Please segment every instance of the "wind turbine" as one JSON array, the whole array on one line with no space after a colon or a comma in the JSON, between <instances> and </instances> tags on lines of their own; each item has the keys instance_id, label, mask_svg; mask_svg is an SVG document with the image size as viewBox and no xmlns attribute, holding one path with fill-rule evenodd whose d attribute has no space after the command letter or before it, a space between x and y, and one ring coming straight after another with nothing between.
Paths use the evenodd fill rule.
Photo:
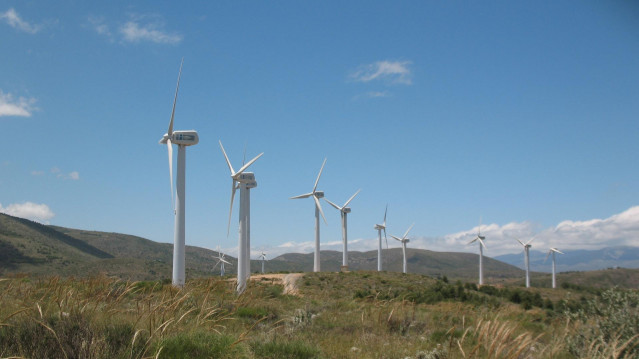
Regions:
<instances>
[{"instance_id":1,"label":"wind turbine","mask_svg":"<svg viewBox=\"0 0 639 359\"><path fill-rule=\"evenodd\" d=\"M403 238L399 238L395 236L391 235L391 237L401 242L402 243L403 257L403 273L407 273L407 266L406 249L406 245L409 241L410 240L406 237L414 225L414 222L408 229L402 237Z\"/></svg>"},{"instance_id":2,"label":"wind turbine","mask_svg":"<svg viewBox=\"0 0 639 359\"><path fill-rule=\"evenodd\" d=\"M532 245L530 243L535 239L534 237L525 243L521 242L518 238L517 241L524 247L525 261L526 281L526 288L530 287L529 263L529 250Z\"/></svg>"},{"instance_id":3,"label":"wind turbine","mask_svg":"<svg viewBox=\"0 0 639 359\"><path fill-rule=\"evenodd\" d=\"M323 170L324 166L326 162L326 158L325 158L314 185L312 192L292 197L289 199L295 199L313 197L315 204L315 241L314 264L314 272L320 272L320 227L319 216L320 213L326 224L327 224L319 199L324 197L324 191L317 191L317 186Z\"/></svg>"},{"instance_id":4,"label":"wind turbine","mask_svg":"<svg viewBox=\"0 0 639 359\"><path fill-rule=\"evenodd\" d=\"M549 250L545 260L547 260L551 253L552 253L552 289L556 288L556 270L555 253L564 254L564 253L560 251L556 248L551 247Z\"/></svg>"},{"instance_id":5,"label":"wind turbine","mask_svg":"<svg viewBox=\"0 0 639 359\"><path fill-rule=\"evenodd\" d=\"M179 287L184 286L185 282L185 175L186 147L196 145L199 141L198 133L194 130L186 131L173 131L175 109L178 95L183 59L180 68L169 126L167 132L158 143L163 144L167 144L168 152L171 189L171 197L174 208L175 223L174 238L172 285ZM173 177L173 152L172 144L178 144L176 197L174 202Z\"/></svg>"},{"instance_id":6,"label":"wind turbine","mask_svg":"<svg viewBox=\"0 0 639 359\"><path fill-rule=\"evenodd\" d=\"M216 265L220 265L220 275L223 277L225 274L225 264L231 265L231 263L224 259L225 255L219 250L219 245L217 249L218 254L217 258L218 260L214 267L212 268L214 269L218 266Z\"/></svg>"},{"instance_id":7,"label":"wind turbine","mask_svg":"<svg viewBox=\"0 0 639 359\"><path fill-rule=\"evenodd\" d=\"M348 270L348 262L347 239L347 214L351 212L351 208L347 207L350 202L354 199L361 190L360 188L352 197L350 197L343 206L339 206L325 198L324 198L329 204L335 208L340 211L342 224L343 253L343 257L342 270Z\"/></svg>"},{"instance_id":8,"label":"wind turbine","mask_svg":"<svg viewBox=\"0 0 639 359\"><path fill-rule=\"evenodd\" d=\"M469 245L477 241L479 242L479 286L483 285L483 248L486 248L484 241L485 240L485 236L481 236L480 232L481 224L481 218L480 220L477 236L471 241L467 244Z\"/></svg>"},{"instance_id":9,"label":"wind turbine","mask_svg":"<svg viewBox=\"0 0 639 359\"><path fill-rule=\"evenodd\" d=\"M220 140L219 142L220 146L230 171L232 181L230 206L229 215L229 223L227 229L227 237L230 231L230 224L232 213L233 205L236 189L240 189L239 231L238 248L237 292L240 294L245 290L247 281L250 276L250 189L258 186L253 172L244 172L248 167L264 154L261 153L244 165L236 172L232 166Z\"/></svg>"},{"instance_id":10,"label":"wind turbine","mask_svg":"<svg viewBox=\"0 0 639 359\"><path fill-rule=\"evenodd\" d=\"M378 246L378 271L382 271L382 241L381 232L383 229L387 247L388 249L388 243L386 235L386 223L387 205L386 207L383 224L376 224L374 228L378 231L378 239L379 237Z\"/></svg>"},{"instance_id":11,"label":"wind turbine","mask_svg":"<svg viewBox=\"0 0 639 359\"><path fill-rule=\"evenodd\" d=\"M264 274L265 272L265 263L266 253L262 252L261 251L261 255L258 257L261 258L261 273Z\"/></svg>"}]
</instances>

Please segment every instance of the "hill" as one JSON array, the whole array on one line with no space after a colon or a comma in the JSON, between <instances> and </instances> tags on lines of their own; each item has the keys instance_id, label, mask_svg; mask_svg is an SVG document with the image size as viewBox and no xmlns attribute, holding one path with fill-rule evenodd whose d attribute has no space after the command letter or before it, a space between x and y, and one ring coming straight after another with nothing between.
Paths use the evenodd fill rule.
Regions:
<instances>
[{"instance_id":1,"label":"hill","mask_svg":"<svg viewBox=\"0 0 639 359\"><path fill-rule=\"evenodd\" d=\"M453 279L475 280L478 276L478 255L469 253L449 252L437 252L421 249L407 248L407 261L409 273L424 274L437 277L446 276ZM274 271L310 271L313 266L313 254L290 253L279 256L267 262L268 269ZM490 258L484 257L484 273L487 280L499 281L504 278L522 277L523 273L521 269ZM377 251L370 251L366 252L349 252L349 270L359 271L363 270L372 271L377 269ZM383 269L392 272L401 272L403 257L401 247L383 250ZM342 253L337 251L321 251L321 271L339 271L342 263Z\"/></svg>"},{"instance_id":2,"label":"hill","mask_svg":"<svg viewBox=\"0 0 639 359\"><path fill-rule=\"evenodd\" d=\"M172 244L155 242L148 239L125 234L83 230L45 225L0 213L0 275L15 273L30 273L36 275L54 275L83 277L101 274L134 280L156 280L171 278L172 254ZM435 252L427 250L407 248L408 273L423 274L435 277L446 277L451 280L476 282L478 258L476 254L451 252ZM220 273L215 267L217 252L193 246L186 246L186 278L206 277ZM603 287L615 285L637 288L634 272L618 271L613 275L608 272L602 275L579 272L559 275L559 280L587 284L589 280L595 280ZM485 257L484 262L485 282L489 284L502 284L523 285L523 271L515 266ZM313 254L288 253L267 261L265 267L267 272L306 272L312 270ZM349 252L350 271L375 271L377 264L377 251L363 252ZM390 272L402 272L402 253L400 248L384 249L384 270ZM336 272L340 270L342 254L336 251L321 251L321 267L323 272ZM550 287L550 275L542 273L532 273L533 286ZM234 275L237 261L234 257L226 257L232 264L226 268L228 275ZM252 260L251 271L258 272L261 267L260 261Z\"/></svg>"}]
</instances>

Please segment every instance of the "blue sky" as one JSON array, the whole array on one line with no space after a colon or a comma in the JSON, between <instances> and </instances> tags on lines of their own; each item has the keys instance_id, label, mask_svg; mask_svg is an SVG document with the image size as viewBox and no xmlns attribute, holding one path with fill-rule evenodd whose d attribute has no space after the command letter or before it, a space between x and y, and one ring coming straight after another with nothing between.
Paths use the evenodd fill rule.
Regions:
<instances>
[{"instance_id":1,"label":"blue sky","mask_svg":"<svg viewBox=\"0 0 639 359\"><path fill-rule=\"evenodd\" d=\"M552 245L566 250L614 245L639 245L639 170L636 164L639 140L639 5L621 1L458 2L454 1L196 2L186 6L173 2L4 1L0 8L0 123L4 135L0 145L0 211L66 227L133 234L161 242L173 242L173 223L166 148L158 143L168 125L180 60L185 57L174 129L197 129L201 143L187 149L187 244L233 250L237 240L235 213L230 237L226 238L230 176L217 142L221 139L236 168L240 166L245 145L248 158L265 153L252 167L259 185L251 194L252 249L265 249L273 255L287 251L311 251L314 234L313 201L288 199L311 190L324 157L328 160L318 187L330 200L342 204L360 187L349 217L350 249L375 249L375 224L381 221L388 202L388 232L399 236L414 222L411 247L450 251L476 251L466 246L482 217L488 256L519 251L515 238L536 238L537 250ZM341 249L340 213L323 202L328 225L322 225L322 249Z\"/></svg>"}]
</instances>

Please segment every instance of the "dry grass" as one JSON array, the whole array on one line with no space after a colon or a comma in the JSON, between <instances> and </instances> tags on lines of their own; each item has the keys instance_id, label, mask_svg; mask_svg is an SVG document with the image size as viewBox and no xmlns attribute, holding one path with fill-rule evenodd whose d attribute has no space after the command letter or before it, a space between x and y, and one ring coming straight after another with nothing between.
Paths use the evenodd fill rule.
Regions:
<instances>
[{"instance_id":1,"label":"dry grass","mask_svg":"<svg viewBox=\"0 0 639 359\"><path fill-rule=\"evenodd\" d=\"M102 277L78 280L74 279L16 277L0 279L0 357L63 358L161 358L165 357L278 358L568 358L577 357L565 343L592 324L584 321L569 320L560 313L540 309L526 310L521 306L502 301L498 307L451 299L428 304L412 301L414 291L423 291L437 281L423 276L392 273L305 274L297 280L299 295L287 295L283 284L270 279L252 281L244 295L236 297L232 282L216 278L192 280L181 291L164 282L130 282ZM631 358L639 341L639 335L630 338L613 335L609 341L588 337L581 357L606 358Z\"/></svg>"}]
</instances>

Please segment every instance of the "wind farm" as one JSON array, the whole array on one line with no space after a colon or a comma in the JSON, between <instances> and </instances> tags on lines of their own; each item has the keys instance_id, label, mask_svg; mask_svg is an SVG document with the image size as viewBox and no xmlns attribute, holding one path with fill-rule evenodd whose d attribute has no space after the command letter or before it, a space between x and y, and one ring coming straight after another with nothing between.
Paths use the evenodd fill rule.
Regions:
<instances>
[{"instance_id":1,"label":"wind farm","mask_svg":"<svg viewBox=\"0 0 639 359\"><path fill-rule=\"evenodd\" d=\"M33 0L0 4L0 38L5 46L0 83L0 348L1 358L245 358L636 358L639 354L639 166L634 165L639 149L639 79L636 7L628 2L510 2L498 4L446 2L253 2L197 2L186 5L168 2L51 3ZM170 184L166 187L167 156Z\"/></svg>"}]
</instances>

